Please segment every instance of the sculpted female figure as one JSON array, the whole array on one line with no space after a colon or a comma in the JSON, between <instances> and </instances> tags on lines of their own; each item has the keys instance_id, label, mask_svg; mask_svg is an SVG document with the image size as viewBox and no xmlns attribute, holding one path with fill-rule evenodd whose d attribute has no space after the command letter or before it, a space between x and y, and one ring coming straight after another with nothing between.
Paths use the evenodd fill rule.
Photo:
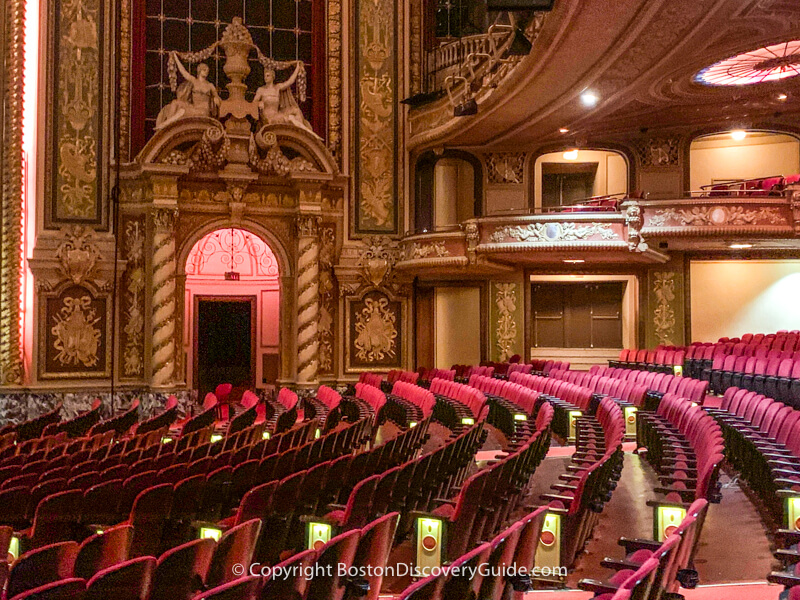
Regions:
<instances>
[{"instance_id":1,"label":"sculpted female figure","mask_svg":"<svg viewBox=\"0 0 800 600\"><path fill-rule=\"evenodd\" d=\"M305 119L290 89L297 78L302 66L302 61L297 61L293 73L285 82L275 83L275 71L270 68L264 68L264 85L257 89L253 102L258 106L261 125L276 124L292 124L313 132L311 126Z\"/></svg>"},{"instance_id":2,"label":"sculpted female figure","mask_svg":"<svg viewBox=\"0 0 800 600\"><path fill-rule=\"evenodd\" d=\"M179 60L176 52L172 51L170 54L181 74L192 85L191 102L194 109L194 116L216 116L217 108L221 102L216 88L212 83L207 80L209 69L208 65L204 63L200 63L197 68L197 77L193 76L184 66Z\"/></svg>"}]
</instances>

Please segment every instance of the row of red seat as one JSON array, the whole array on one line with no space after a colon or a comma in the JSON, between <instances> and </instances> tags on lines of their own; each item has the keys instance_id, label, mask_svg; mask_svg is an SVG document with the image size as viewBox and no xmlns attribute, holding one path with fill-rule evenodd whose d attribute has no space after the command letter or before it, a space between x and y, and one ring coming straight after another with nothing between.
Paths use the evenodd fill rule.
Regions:
<instances>
[{"instance_id":1,"label":"row of red seat","mask_svg":"<svg viewBox=\"0 0 800 600\"><path fill-rule=\"evenodd\" d=\"M800 491L800 411L752 391L731 387L726 390L718 409L707 409L722 426L726 441L726 456L731 465L737 469L779 521L783 515L783 501L777 493L784 489Z\"/></svg>"},{"instance_id":2,"label":"row of red seat","mask_svg":"<svg viewBox=\"0 0 800 600\"><path fill-rule=\"evenodd\" d=\"M472 475L463 483L456 497L433 509L432 514L446 522L446 556L457 557L484 540L488 539L499 530L527 492L530 480L537 467L544 458L549 447L550 438L549 433L553 415L552 407L547 403L543 403L536 417L536 427L532 434L518 450L502 457L496 462Z\"/></svg>"},{"instance_id":3,"label":"row of red seat","mask_svg":"<svg viewBox=\"0 0 800 600\"><path fill-rule=\"evenodd\" d=\"M22 600L108 599L127 600L184 600L213 598L219 600L283 600L294 597L324 600L331 598L346 586L356 585L360 591L372 591L369 598L377 598L398 518L397 513L392 513L365 525L335 537L320 547L295 554L278 564L267 574L250 574L248 567L253 561L256 540L262 527L260 520L249 521L225 533L218 542L208 539L197 539L172 549L159 557L147 556L127 560L126 543L131 539L131 527L117 528L96 537L100 542L85 547L99 553L86 559L75 543L60 543L27 555L15 564L9 575L9 599ZM357 581L345 575L353 565L369 577Z\"/></svg>"},{"instance_id":4,"label":"row of red seat","mask_svg":"<svg viewBox=\"0 0 800 600\"><path fill-rule=\"evenodd\" d=\"M796 184L800 179L800 174L785 176L774 176L712 184L700 187L706 196L782 196L784 191L787 186Z\"/></svg>"},{"instance_id":5,"label":"row of red seat","mask_svg":"<svg viewBox=\"0 0 800 600\"><path fill-rule=\"evenodd\" d=\"M469 377L469 385L474 388L485 393L500 397L513 402L516 406L520 408L529 415L534 414L537 404L539 393L527 387L512 381L495 379L489 376L473 375Z\"/></svg>"},{"instance_id":6,"label":"row of red seat","mask_svg":"<svg viewBox=\"0 0 800 600\"><path fill-rule=\"evenodd\" d=\"M356 398L365 402L370 406L377 418L387 401L385 393L381 391L379 387L376 387L370 384L360 383L356 383Z\"/></svg>"},{"instance_id":7,"label":"row of red seat","mask_svg":"<svg viewBox=\"0 0 800 600\"><path fill-rule=\"evenodd\" d=\"M586 387L600 394L606 395L637 407L643 407L648 389L646 385L639 383L635 380L631 380L599 375L584 371L559 371L551 371L550 376L557 379L561 379L577 385Z\"/></svg>"},{"instance_id":8,"label":"row of red seat","mask_svg":"<svg viewBox=\"0 0 800 600\"><path fill-rule=\"evenodd\" d=\"M407 383L416 384L420 376L419 373L415 372L400 370L390 370L387 375L387 381L392 384L396 383L398 381L402 381Z\"/></svg>"},{"instance_id":9,"label":"row of red seat","mask_svg":"<svg viewBox=\"0 0 800 600\"><path fill-rule=\"evenodd\" d=\"M614 361L609 361L609 366L613 367L641 369L672 373L675 366L684 364L684 360L686 353L685 348L678 348L672 347L660 346L652 350L640 349L642 350L628 349L623 349L620 353L618 359Z\"/></svg>"},{"instance_id":10,"label":"row of red seat","mask_svg":"<svg viewBox=\"0 0 800 600\"><path fill-rule=\"evenodd\" d=\"M626 555L622 560L606 558L600 564L616 572L604 581L582 579L578 584L581 589L595 593L595 600L659 600L671 594L677 596L680 587L694 588L696 584L696 572L691 568L708 506L708 501L701 499L694 502L688 509L685 517L662 542L638 539L634 540L622 538L618 541L625 549Z\"/></svg>"},{"instance_id":11,"label":"row of red seat","mask_svg":"<svg viewBox=\"0 0 800 600\"><path fill-rule=\"evenodd\" d=\"M576 450L566 472L559 477L564 482L550 486L558 493L542 495L542 499L549 502L550 510L561 515L561 564L571 566L589 538L604 506L609 500L622 471L623 461L622 444L625 428L622 411L612 399L604 398L598 405L594 415L586 414L576 419Z\"/></svg>"},{"instance_id":12,"label":"row of red seat","mask_svg":"<svg viewBox=\"0 0 800 600\"><path fill-rule=\"evenodd\" d=\"M402 381L398 381L393 384L391 392L392 400L396 402L402 400L420 409L423 418L429 417L432 413L436 403L435 395L430 391L413 384ZM410 414L406 418L412 418Z\"/></svg>"},{"instance_id":13,"label":"row of red seat","mask_svg":"<svg viewBox=\"0 0 800 600\"><path fill-rule=\"evenodd\" d=\"M529 375L518 372L509 376L509 381L520 384L544 394L553 405L555 410L553 426L553 432L565 440L574 437L574 419L569 415L575 411L585 413L589 410L594 393L588 388L580 386L555 378L536 375Z\"/></svg>"},{"instance_id":14,"label":"row of red seat","mask_svg":"<svg viewBox=\"0 0 800 600\"><path fill-rule=\"evenodd\" d=\"M456 373L456 369L425 368L423 367L418 370L419 376L419 380L424 381L431 382L435 379L439 379L447 381L454 381Z\"/></svg>"},{"instance_id":15,"label":"row of red seat","mask_svg":"<svg viewBox=\"0 0 800 600\"><path fill-rule=\"evenodd\" d=\"M457 383L451 380L438 378L431 379L430 391L434 394L454 400L469 410L469 417L478 418L486 403L486 398L484 394L478 390L466 385Z\"/></svg>"},{"instance_id":16,"label":"row of red seat","mask_svg":"<svg viewBox=\"0 0 800 600\"><path fill-rule=\"evenodd\" d=\"M548 507L540 507L512 524L488 542L482 544L452 561L447 570L423 578L406 588L399 596L399 600L452 600L464 598L479 598L487 600L499 600L508 597L510 593L519 593L532 590L530 575L534 570L536 554Z\"/></svg>"},{"instance_id":17,"label":"row of red seat","mask_svg":"<svg viewBox=\"0 0 800 600\"><path fill-rule=\"evenodd\" d=\"M655 490L666 495L666 501L681 504L703 498L713 502L720 502L719 477L720 466L724 460L724 441L721 428L707 412L687 399L668 393L661 400L656 412L640 411L637 421L637 442L640 448L646 448L645 458L658 472L663 486Z\"/></svg>"},{"instance_id":18,"label":"row of red seat","mask_svg":"<svg viewBox=\"0 0 800 600\"><path fill-rule=\"evenodd\" d=\"M704 375L708 380L712 389L721 395L730 387L743 388L755 391L796 407L800 406L800 351L794 351L790 357L783 357L784 351L771 350L765 357L721 355L714 358L711 368L704 371Z\"/></svg>"},{"instance_id":19,"label":"row of red seat","mask_svg":"<svg viewBox=\"0 0 800 600\"><path fill-rule=\"evenodd\" d=\"M704 403L708 387L708 382L698 380L688 377L681 377L669 374L643 371L636 371L598 366L592 366L588 372L592 375L608 377L630 381L645 386L649 392L655 392L659 394L672 393L678 396L686 398L700 405Z\"/></svg>"}]
</instances>

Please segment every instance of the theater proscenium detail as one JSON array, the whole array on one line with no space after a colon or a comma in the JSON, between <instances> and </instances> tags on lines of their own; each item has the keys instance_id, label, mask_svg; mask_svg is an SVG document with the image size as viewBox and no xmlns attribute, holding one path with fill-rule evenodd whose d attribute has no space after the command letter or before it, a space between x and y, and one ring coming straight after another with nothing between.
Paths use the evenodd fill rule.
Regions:
<instances>
[{"instance_id":1,"label":"theater proscenium detail","mask_svg":"<svg viewBox=\"0 0 800 600\"><path fill-rule=\"evenodd\" d=\"M209 117L225 121L227 133L243 135L251 132L247 116L258 121L260 127L271 125L293 125L313 133L311 126L304 117L297 102L306 100L307 78L303 62L299 60L289 61L277 61L264 55L256 45L240 17L235 17L232 22L224 31L221 39L204 50L182 53L170 52L168 62L168 69L171 89L176 95L175 99L162 109L157 118L156 129L162 129L179 120L191 117ZM223 70L230 80L226 86L228 98L222 98L216 87L208 80L209 68L204 61L211 57L218 48L222 48L226 58ZM246 100L247 85L243 82L250 72L249 55L255 49L258 59L264 70L264 82L256 91L252 101ZM284 82L275 82L276 71L292 69L291 75ZM196 76L191 73L186 65L197 65ZM178 74L182 75L183 81L178 85ZM297 92L291 92L294 85Z\"/></svg>"}]
</instances>

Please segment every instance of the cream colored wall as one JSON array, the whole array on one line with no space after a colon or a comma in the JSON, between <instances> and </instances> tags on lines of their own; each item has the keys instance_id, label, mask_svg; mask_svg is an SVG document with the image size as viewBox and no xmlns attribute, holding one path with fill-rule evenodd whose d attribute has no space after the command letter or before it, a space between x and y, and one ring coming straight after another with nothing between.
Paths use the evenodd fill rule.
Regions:
<instances>
[{"instance_id":1,"label":"cream colored wall","mask_svg":"<svg viewBox=\"0 0 800 600\"><path fill-rule=\"evenodd\" d=\"M455 159L442 159L435 164L434 171L434 226L439 227L457 224L473 217L474 193L474 177L472 165L463 160Z\"/></svg>"},{"instance_id":2,"label":"cream colored wall","mask_svg":"<svg viewBox=\"0 0 800 600\"><path fill-rule=\"evenodd\" d=\"M800 260L750 260L744 261L731 260L727 261L692 261L690 274L691 296L691 340L696 341L715 341L721 337L738 337L745 333L772 332L783 329L800 329Z\"/></svg>"},{"instance_id":3,"label":"cream colored wall","mask_svg":"<svg viewBox=\"0 0 800 600\"><path fill-rule=\"evenodd\" d=\"M454 364L476 365L481 361L480 287L441 287L435 289L435 359L437 368L449 368Z\"/></svg>"},{"instance_id":4,"label":"cream colored wall","mask_svg":"<svg viewBox=\"0 0 800 600\"><path fill-rule=\"evenodd\" d=\"M627 163L624 157L615 152L590 150L580 150L575 161L563 159L563 152L548 153L538 157L534 166L534 201L537 208L542 207L542 163L570 163L593 162L598 163L593 192L594 196L623 193L628 192L628 174Z\"/></svg>"},{"instance_id":5,"label":"cream colored wall","mask_svg":"<svg viewBox=\"0 0 800 600\"><path fill-rule=\"evenodd\" d=\"M745 179L764 177L775 175L788 175L800 172L800 141L790 136L778 134L753 134L738 142L725 135L717 135L699 139L693 142L690 149L690 182L691 190L699 190L701 185L709 185L714 180Z\"/></svg>"}]
</instances>

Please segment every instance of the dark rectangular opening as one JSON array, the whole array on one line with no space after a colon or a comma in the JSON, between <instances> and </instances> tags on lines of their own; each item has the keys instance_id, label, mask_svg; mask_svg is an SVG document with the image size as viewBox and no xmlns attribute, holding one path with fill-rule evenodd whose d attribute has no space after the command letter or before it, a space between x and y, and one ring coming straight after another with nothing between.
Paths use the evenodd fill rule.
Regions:
<instances>
[{"instance_id":1,"label":"dark rectangular opening","mask_svg":"<svg viewBox=\"0 0 800 600\"><path fill-rule=\"evenodd\" d=\"M588 282L586 283L532 283L531 305L532 309L533 343L534 347L580 348L622 348L622 303L626 284L622 282Z\"/></svg>"},{"instance_id":2,"label":"dark rectangular opening","mask_svg":"<svg viewBox=\"0 0 800 600\"><path fill-rule=\"evenodd\" d=\"M255 334L256 296L235 297L195 296L195 307L194 382L201 400L207 392L212 392L219 383L231 383L234 387L235 393L234 397L238 397L244 389L253 389L255 382Z\"/></svg>"},{"instance_id":3,"label":"dark rectangular opening","mask_svg":"<svg viewBox=\"0 0 800 600\"><path fill-rule=\"evenodd\" d=\"M542 163L542 208L552 208L575 203L579 201L593 196L594 185L598 164L594 162L576 163Z\"/></svg>"}]
</instances>

